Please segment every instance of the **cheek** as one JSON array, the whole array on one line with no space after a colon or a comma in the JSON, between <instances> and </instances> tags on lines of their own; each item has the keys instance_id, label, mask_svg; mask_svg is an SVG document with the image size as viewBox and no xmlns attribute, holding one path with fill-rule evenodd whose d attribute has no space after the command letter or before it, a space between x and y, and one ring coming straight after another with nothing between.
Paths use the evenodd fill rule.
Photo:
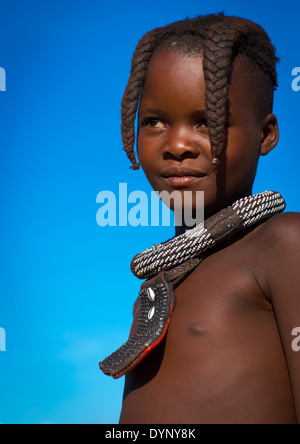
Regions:
<instances>
[{"instance_id":1,"label":"cheek","mask_svg":"<svg viewBox=\"0 0 300 444\"><path fill-rule=\"evenodd\" d=\"M235 177L239 180L245 179L254 178L256 171L258 162L260 155L260 135L256 132L252 132L240 131L237 129L232 128L229 132L228 137L228 144L226 160L226 167L228 178Z\"/></svg>"},{"instance_id":2,"label":"cheek","mask_svg":"<svg viewBox=\"0 0 300 444\"><path fill-rule=\"evenodd\" d=\"M142 168L144 169L144 164L145 164L147 160L147 155L146 157L147 152L144 148L144 145L143 145L141 136L138 133L137 140L137 145L136 143L137 149L137 154L138 160Z\"/></svg>"},{"instance_id":3,"label":"cheek","mask_svg":"<svg viewBox=\"0 0 300 444\"><path fill-rule=\"evenodd\" d=\"M260 133L255 129L251 130L251 127L248 131L243 128L236 127L238 128L230 128L228 133L228 137L227 158L234 163L239 163L241 167L249 167L257 162L259 158L260 154L260 149L261 145L260 138Z\"/></svg>"},{"instance_id":4,"label":"cheek","mask_svg":"<svg viewBox=\"0 0 300 444\"><path fill-rule=\"evenodd\" d=\"M145 150L143 146L139 146L139 143L137 146L137 150L138 160L142 168L145 173L150 169L151 169L151 156L149 155L149 151Z\"/></svg>"},{"instance_id":5,"label":"cheek","mask_svg":"<svg viewBox=\"0 0 300 444\"><path fill-rule=\"evenodd\" d=\"M142 137L138 137L137 140L137 152L138 160L142 169L144 172L150 184L153 186L153 170L155 167L155 156L154 152L153 147L148 146L144 142Z\"/></svg>"},{"instance_id":6,"label":"cheek","mask_svg":"<svg viewBox=\"0 0 300 444\"><path fill-rule=\"evenodd\" d=\"M137 148L137 154L140 161L140 162L147 158L147 154L149 151L149 147L147 147L147 143L145 143L145 139L141 133L141 132L139 129L137 136L137 144L136 142Z\"/></svg>"},{"instance_id":7,"label":"cheek","mask_svg":"<svg viewBox=\"0 0 300 444\"><path fill-rule=\"evenodd\" d=\"M144 171L146 170L155 168L155 165L157 161L159 156L159 152L158 151L153 140L149 140L141 135L139 135L137 139L137 153L139 161Z\"/></svg>"}]
</instances>

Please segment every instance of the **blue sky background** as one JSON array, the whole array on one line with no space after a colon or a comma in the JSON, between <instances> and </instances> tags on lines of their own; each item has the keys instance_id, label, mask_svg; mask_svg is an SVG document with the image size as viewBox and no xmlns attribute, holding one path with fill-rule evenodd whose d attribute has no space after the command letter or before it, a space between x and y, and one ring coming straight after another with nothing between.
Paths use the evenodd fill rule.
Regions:
<instances>
[{"instance_id":1,"label":"blue sky background","mask_svg":"<svg viewBox=\"0 0 300 444\"><path fill-rule=\"evenodd\" d=\"M300 9L298 1L239 1L163 0L159 3L130 0L106 2L91 0L1 1L0 8L0 66L6 70L7 92L0 92L0 243L0 327L5 328L7 352L0 352L0 423L116 423L119 417L124 379L115 381L99 372L98 362L126 340L132 319L132 307L141 283L130 273L129 264L136 253L173 235L172 228L122 227L100 228L96 223L96 195L103 190L118 191L118 182L128 182L128 190L151 190L141 172L129 170L130 164L122 150L120 131L120 102L128 78L132 53L139 39L149 30L186 17L224 10L226 14L240 15L258 22L267 30L282 60L278 68L279 82L274 111L280 122L281 138L277 149L261 161L254 191L259 192L269 189L280 191L287 200L287 211L299 211L299 116L300 94L292 90L292 68L300 66L298 25Z\"/></svg>"}]
</instances>

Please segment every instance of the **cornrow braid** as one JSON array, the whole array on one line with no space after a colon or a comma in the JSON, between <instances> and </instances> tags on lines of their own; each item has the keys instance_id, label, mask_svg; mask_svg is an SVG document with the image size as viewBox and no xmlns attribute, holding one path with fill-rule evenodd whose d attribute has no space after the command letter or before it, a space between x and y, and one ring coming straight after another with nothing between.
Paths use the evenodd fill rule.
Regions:
<instances>
[{"instance_id":1,"label":"cornrow braid","mask_svg":"<svg viewBox=\"0 0 300 444\"><path fill-rule=\"evenodd\" d=\"M206 39L204 45L204 54L203 65L206 84L206 105L208 116L208 126L211 144L213 163L216 170L226 139L226 127L228 115L227 109L230 83L229 78L234 55L239 52L243 53L250 58L255 60L257 64L271 79L274 90L278 85L275 64L268 61L273 58L276 62L280 59L274 58L274 48L260 43L261 39L257 38L259 34L266 39L268 39L267 34L263 31L261 27L247 20L232 17L228 17L224 23L214 23L208 30Z\"/></svg>"},{"instance_id":2,"label":"cornrow braid","mask_svg":"<svg viewBox=\"0 0 300 444\"><path fill-rule=\"evenodd\" d=\"M122 120L121 131L124 149L128 157L133 165L132 169L138 169L139 165L136 160L134 151L135 135L135 130L134 123L140 96L148 65L152 55L153 51L157 44L157 38L155 32L148 32L139 43L136 49L132 60L131 69L131 74L126 88L123 97L121 105L121 112Z\"/></svg>"},{"instance_id":3,"label":"cornrow braid","mask_svg":"<svg viewBox=\"0 0 300 444\"><path fill-rule=\"evenodd\" d=\"M215 15L200 16L193 19L186 19L149 32L141 39L134 53L132 60L130 77L123 96L121 113L122 117L121 133L125 152L133 165L132 169L139 169L134 152L135 136L134 122L149 62L155 51L164 48L174 51L182 51L193 53L203 54L203 65L206 87L205 99L208 116L208 127L211 144L211 150L214 167L216 171L222 151L226 143L226 136L228 112L230 77L235 56L240 53L255 63L272 87L271 98L272 104L274 90L277 86L277 77L275 65L279 59L275 57L275 50L266 32L258 25L250 21L237 17L227 17L222 13ZM268 104L271 99L267 97ZM268 89L268 97L271 91Z\"/></svg>"},{"instance_id":4,"label":"cornrow braid","mask_svg":"<svg viewBox=\"0 0 300 444\"><path fill-rule=\"evenodd\" d=\"M138 44L135 51L132 59L130 75L127 86L124 93L121 105L121 114L122 120L121 131L124 149L129 159L133 165L131 169L139 169L139 164L137 163L134 151L135 135L135 130L134 123L141 93L149 62L153 54L153 52L162 39L172 35L172 30L177 24L172 24L163 28L158 28L145 34Z\"/></svg>"},{"instance_id":5,"label":"cornrow braid","mask_svg":"<svg viewBox=\"0 0 300 444\"><path fill-rule=\"evenodd\" d=\"M217 23L209 28L204 45L204 53L203 66L206 83L206 99L207 119L214 167L217 169L218 162L224 145L226 136L225 131L227 116L226 110L228 103L229 84L228 79L233 51L234 45L240 34L236 29L231 29L227 24L221 25Z\"/></svg>"}]
</instances>

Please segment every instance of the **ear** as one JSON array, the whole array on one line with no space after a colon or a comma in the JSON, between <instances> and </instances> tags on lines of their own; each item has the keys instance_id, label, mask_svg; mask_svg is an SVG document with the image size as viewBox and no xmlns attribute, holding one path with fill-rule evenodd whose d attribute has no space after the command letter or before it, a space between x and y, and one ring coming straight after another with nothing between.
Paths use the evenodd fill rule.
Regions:
<instances>
[{"instance_id":1,"label":"ear","mask_svg":"<svg viewBox=\"0 0 300 444\"><path fill-rule=\"evenodd\" d=\"M263 123L261 143L261 155L264 156L274 149L278 142L279 138L279 129L277 119L275 115L274 114L270 114L264 119Z\"/></svg>"}]
</instances>

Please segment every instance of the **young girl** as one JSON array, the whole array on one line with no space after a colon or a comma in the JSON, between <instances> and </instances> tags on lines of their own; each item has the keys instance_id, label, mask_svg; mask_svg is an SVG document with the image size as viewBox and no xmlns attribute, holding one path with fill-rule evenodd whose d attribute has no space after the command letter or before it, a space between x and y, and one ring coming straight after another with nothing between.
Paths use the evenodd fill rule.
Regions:
<instances>
[{"instance_id":1,"label":"young girl","mask_svg":"<svg viewBox=\"0 0 300 444\"><path fill-rule=\"evenodd\" d=\"M263 29L251 21L219 14L188 19L148 32L139 43L133 57L131 74L122 103L122 132L125 150L135 169L139 167L134 152L135 133L134 122L138 107L137 151L140 164L155 192L204 191L205 224L188 230L184 227L178 227L174 238L137 255L132 261L132 272L144 281L134 311L134 320L129 341L99 365L106 374L118 377L127 374L120 423L142 424L281 423L294 424L300 421L300 354L292 349L293 330L300 325L300 215L296 213L279 214L286 208L280 193L267 192L252 196L252 189L259 157L268 154L278 143L278 126L276 117L272 112L274 90L277 86L275 50ZM196 199L192 199L191 205L194 212Z\"/></svg>"}]
</instances>

